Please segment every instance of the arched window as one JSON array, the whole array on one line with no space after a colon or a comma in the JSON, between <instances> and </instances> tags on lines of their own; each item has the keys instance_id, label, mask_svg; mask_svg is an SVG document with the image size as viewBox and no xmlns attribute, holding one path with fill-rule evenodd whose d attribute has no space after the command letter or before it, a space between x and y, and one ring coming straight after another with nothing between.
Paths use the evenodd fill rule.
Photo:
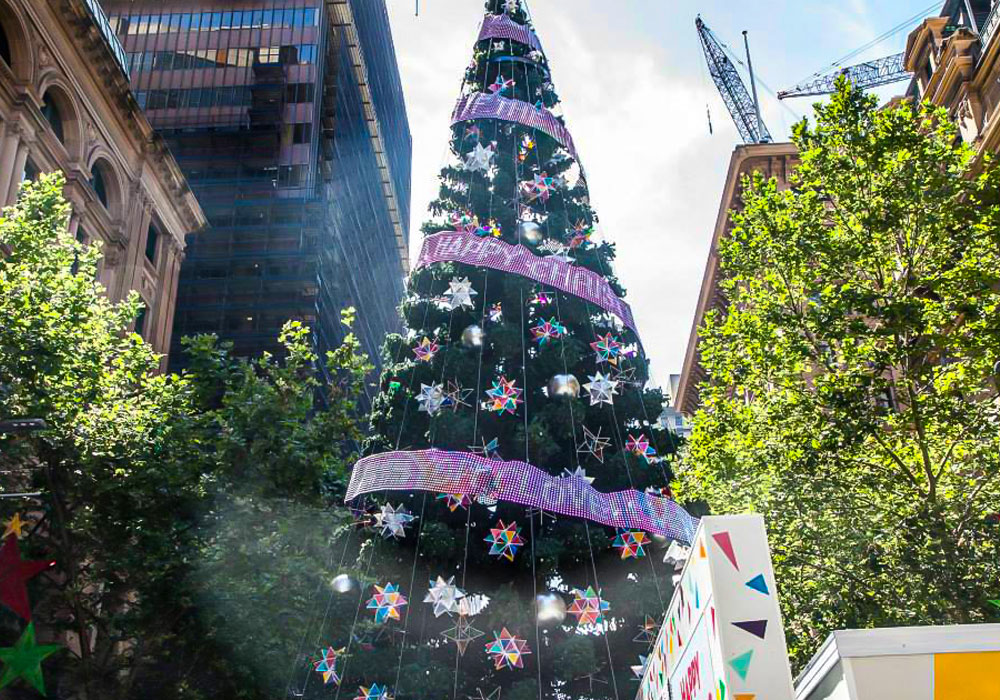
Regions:
<instances>
[{"instance_id":1,"label":"arched window","mask_svg":"<svg viewBox=\"0 0 1000 700\"><path fill-rule=\"evenodd\" d=\"M92 170L91 184L99 201L108 209L108 203L107 186L105 180L103 168L100 164L95 164Z\"/></svg>"},{"instance_id":2,"label":"arched window","mask_svg":"<svg viewBox=\"0 0 1000 700\"><path fill-rule=\"evenodd\" d=\"M13 63L10 42L2 24L0 24L0 58L6 63L8 67L12 67Z\"/></svg>"},{"instance_id":3,"label":"arched window","mask_svg":"<svg viewBox=\"0 0 1000 700\"><path fill-rule=\"evenodd\" d=\"M45 93L43 100L42 114L51 127L58 140L64 143L63 116L51 91Z\"/></svg>"}]
</instances>

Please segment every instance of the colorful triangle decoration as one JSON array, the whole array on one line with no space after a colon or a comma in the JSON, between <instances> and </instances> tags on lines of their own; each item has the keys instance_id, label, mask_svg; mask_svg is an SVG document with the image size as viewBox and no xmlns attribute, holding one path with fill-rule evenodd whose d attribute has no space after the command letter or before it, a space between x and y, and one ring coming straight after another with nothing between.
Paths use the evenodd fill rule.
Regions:
<instances>
[{"instance_id":1,"label":"colorful triangle decoration","mask_svg":"<svg viewBox=\"0 0 1000 700\"><path fill-rule=\"evenodd\" d=\"M763 574L759 574L745 583L747 586L764 594L769 596L769 590Z\"/></svg>"},{"instance_id":2,"label":"colorful triangle decoration","mask_svg":"<svg viewBox=\"0 0 1000 700\"><path fill-rule=\"evenodd\" d=\"M726 694L726 687L723 681L720 678L718 682L719 686L718 700L725 700Z\"/></svg>"},{"instance_id":3,"label":"colorful triangle decoration","mask_svg":"<svg viewBox=\"0 0 1000 700\"><path fill-rule=\"evenodd\" d=\"M726 531L713 534L712 536L723 552L735 568L739 571L739 567L731 540L730 534Z\"/></svg>"},{"instance_id":4,"label":"colorful triangle decoration","mask_svg":"<svg viewBox=\"0 0 1000 700\"><path fill-rule=\"evenodd\" d=\"M749 650L743 654L736 657L730 660L729 664L734 671L739 675L742 680L746 680L747 675L753 654L753 650Z\"/></svg>"},{"instance_id":5,"label":"colorful triangle decoration","mask_svg":"<svg viewBox=\"0 0 1000 700\"><path fill-rule=\"evenodd\" d=\"M767 619L763 620L758 620L735 622L731 623L735 626L748 632L761 639L765 639L767 624Z\"/></svg>"}]
</instances>

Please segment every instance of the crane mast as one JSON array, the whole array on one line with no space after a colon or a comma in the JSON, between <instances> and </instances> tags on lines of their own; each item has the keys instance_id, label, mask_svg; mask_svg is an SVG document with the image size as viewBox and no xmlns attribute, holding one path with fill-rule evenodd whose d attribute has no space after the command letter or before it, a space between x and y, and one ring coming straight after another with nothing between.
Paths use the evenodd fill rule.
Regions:
<instances>
[{"instance_id":1,"label":"crane mast","mask_svg":"<svg viewBox=\"0 0 1000 700\"><path fill-rule=\"evenodd\" d=\"M765 143L772 142L772 137L760 117L754 100L746 88L735 67L726 54L721 44L708 27L699 16L696 20L696 26L704 51L710 74L728 109L744 142L748 144Z\"/></svg>"},{"instance_id":2,"label":"crane mast","mask_svg":"<svg viewBox=\"0 0 1000 700\"><path fill-rule=\"evenodd\" d=\"M823 95L834 92L836 79L843 74L855 86L864 89L885 85L909 79L913 75L904 67L904 52L893 55L847 67L778 93L778 99Z\"/></svg>"}]
</instances>

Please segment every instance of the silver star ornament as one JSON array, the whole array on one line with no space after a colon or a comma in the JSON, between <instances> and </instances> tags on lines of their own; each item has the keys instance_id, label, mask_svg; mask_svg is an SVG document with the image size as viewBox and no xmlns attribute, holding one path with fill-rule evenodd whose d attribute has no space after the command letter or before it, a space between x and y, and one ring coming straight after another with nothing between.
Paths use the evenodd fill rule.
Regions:
<instances>
[{"instance_id":1,"label":"silver star ornament","mask_svg":"<svg viewBox=\"0 0 1000 700\"><path fill-rule=\"evenodd\" d=\"M375 526L380 529L382 535L387 538L389 537L400 538L405 537L406 532L405 528L416 519L402 504L394 508L391 504L386 504L381 507L381 511L375 514Z\"/></svg>"},{"instance_id":2,"label":"silver star ornament","mask_svg":"<svg viewBox=\"0 0 1000 700\"><path fill-rule=\"evenodd\" d=\"M583 385L588 392L591 406L598 405L602 403L613 404L613 396L618 393L617 388L619 382L611 379L599 372L592 376L588 375L591 381Z\"/></svg>"},{"instance_id":3,"label":"silver star ornament","mask_svg":"<svg viewBox=\"0 0 1000 700\"><path fill-rule=\"evenodd\" d=\"M477 143L474 150L467 155L464 166L466 170L473 171L487 171L495 154L492 144L485 148L480 144Z\"/></svg>"},{"instance_id":4,"label":"silver star ornament","mask_svg":"<svg viewBox=\"0 0 1000 700\"><path fill-rule=\"evenodd\" d=\"M446 581L439 575L436 580L432 582L423 602L432 604L435 618L445 614L450 615L459 611L459 602L466 594L454 584L455 576L451 577Z\"/></svg>"},{"instance_id":5,"label":"silver star ornament","mask_svg":"<svg viewBox=\"0 0 1000 700\"><path fill-rule=\"evenodd\" d=\"M450 282L448 291L444 294L446 307L452 311L462 307L475 308L473 297L479 294L472 288L472 284L468 278L464 278L460 279L455 276Z\"/></svg>"}]
</instances>

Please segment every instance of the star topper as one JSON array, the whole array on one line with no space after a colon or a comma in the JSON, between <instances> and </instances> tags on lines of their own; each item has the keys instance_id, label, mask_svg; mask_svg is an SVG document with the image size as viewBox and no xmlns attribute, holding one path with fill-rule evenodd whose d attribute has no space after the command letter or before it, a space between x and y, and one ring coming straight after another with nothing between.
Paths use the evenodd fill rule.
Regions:
<instances>
[{"instance_id":1,"label":"star topper","mask_svg":"<svg viewBox=\"0 0 1000 700\"><path fill-rule=\"evenodd\" d=\"M520 535L520 528L517 527L516 522L511 522L508 526L501 520L498 525L490 530L490 536L486 537L485 541L491 544L489 555L502 556L511 561L513 561L519 547L523 546L525 542Z\"/></svg>"},{"instance_id":2,"label":"star topper","mask_svg":"<svg viewBox=\"0 0 1000 700\"><path fill-rule=\"evenodd\" d=\"M610 439L601 436L601 428L599 427L597 434L592 433L584 424L583 429L583 442L577 449L578 453L590 454L603 464L604 460L604 450L610 447L611 443Z\"/></svg>"},{"instance_id":3,"label":"star topper","mask_svg":"<svg viewBox=\"0 0 1000 700\"><path fill-rule=\"evenodd\" d=\"M484 148L480 143L476 143L473 151L467 154L464 165L464 169L474 172L479 171L485 172L489 170L492 161L495 155L494 143Z\"/></svg>"},{"instance_id":4,"label":"star topper","mask_svg":"<svg viewBox=\"0 0 1000 700\"><path fill-rule=\"evenodd\" d=\"M498 74L494 83L489 86L490 92L502 95L505 91L514 87L517 83L512 79L504 79L503 76Z\"/></svg>"},{"instance_id":5,"label":"star topper","mask_svg":"<svg viewBox=\"0 0 1000 700\"><path fill-rule=\"evenodd\" d=\"M622 528L617 528L617 534L612 545L620 550L621 559L636 558L641 558L646 556L645 548L651 543L649 536L643 531L639 531Z\"/></svg>"},{"instance_id":6,"label":"star topper","mask_svg":"<svg viewBox=\"0 0 1000 700\"><path fill-rule=\"evenodd\" d=\"M417 518L401 504L395 508L390 504L384 504L381 508L380 512L375 514L375 526L380 529L383 536L387 538L390 536L397 538L405 537L405 528Z\"/></svg>"},{"instance_id":7,"label":"star topper","mask_svg":"<svg viewBox=\"0 0 1000 700\"><path fill-rule=\"evenodd\" d=\"M523 668L523 657L532 653L528 647L527 641L511 634L507 629L503 628L499 634L494 632L494 640L486 644L486 653L493 658L496 671L505 668Z\"/></svg>"},{"instance_id":8,"label":"star topper","mask_svg":"<svg viewBox=\"0 0 1000 700\"><path fill-rule=\"evenodd\" d=\"M415 356L418 361L431 363L439 350L439 345L434 341L425 336L413 350Z\"/></svg>"},{"instance_id":9,"label":"star topper","mask_svg":"<svg viewBox=\"0 0 1000 700\"><path fill-rule=\"evenodd\" d=\"M389 582L385 587L374 585L376 592L366 605L367 609L375 610L375 623L382 623L389 619L400 620L400 608L407 605L408 601L399 591L399 587Z\"/></svg>"},{"instance_id":10,"label":"star topper","mask_svg":"<svg viewBox=\"0 0 1000 700\"><path fill-rule=\"evenodd\" d=\"M436 581L431 581L429 590L423 602L432 604L435 618L445 614L450 615L459 611L459 600L465 597L466 593L454 585L455 576L450 577L446 582L441 576L437 576Z\"/></svg>"},{"instance_id":11,"label":"star topper","mask_svg":"<svg viewBox=\"0 0 1000 700\"><path fill-rule=\"evenodd\" d=\"M657 451L651 445L649 439L642 433L637 437L629 434L625 444L625 449L631 452L636 456L643 458L647 464L658 463Z\"/></svg>"},{"instance_id":12,"label":"star topper","mask_svg":"<svg viewBox=\"0 0 1000 700\"><path fill-rule=\"evenodd\" d=\"M336 667L339 656L345 652L345 648L335 649L331 646L321 649L319 659L313 662L315 672L321 674L325 685L333 684L339 686L342 679L338 672Z\"/></svg>"},{"instance_id":13,"label":"star topper","mask_svg":"<svg viewBox=\"0 0 1000 700\"><path fill-rule=\"evenodd\" d=\"M530 329L533 336L540 346L544 346L549 341L560 338L567 334L567 328L561 324L553 317L546 321L540 321L539 324Z\"/></svg>"},{"instance_id":14,"label":"star topper","mask_svg":"<svg viewBox=\"0 0 1000 700\"><path fill-rule=\"evenodd\" d=\"M596 341L590 343L590 347L595 351L598 363L608 362L613 365L617 365L617 359L621 352L623 347L616 337L609 332L603 337L598 335Z\"/></svg>"},{"instance_id":15,"label":"star topper","mask_svg":"<svg viewBox=\"0 0 1000 700\"><path fill-rule=\"evenodd\" d=\"M468 278L463 278L453 277L449 284L449 290L445 292L446 306L453 311L461 307L474 308L475 304L471 298L479 294L472 288L472 284Z\"/></svg>"},{"instance_id":16,"label":"star topper","mask_svg":"<svg viewBox=\"0 0 1000 700\"><path fill-rule=\"evenodd\" d=\"M610 604L602 599L592 586L588 586L587 590L573 589L574 600L567 608L567 613L576 616L578 628L588 624L599 625L604 622L604 613L610 609Z\"/></svg>"},{"instance_id":17,"label":"star topper","mask_svg":"<svg viewBox=\"0 0 1000 700\"><path fill-rule=\"evenodd\" d=\"M591 406L598 405L602 403L613 404L613 396L617 394L617 390L618 382L610 379L598 371L594 376L588 375L590 382L583 384L584 388L588 390Z\"/></svg>"},{"instance_id":18,"label":"star topper","mask_svg":"<svg viewBox=\"0 0 1000 700\"><path fill-rule=\"evenodd\" d=\"M516 387L514 380L508 380L502 375L498 380L494 380L492 388L485 392L491 400L486 402L488 409L499 414L508 413L512 415L516 413L518 405L524 402L520 397L523 390Z\"/></svg>"},{"instance_id":19,"label":"star topper","mask_svg":"<svg viewBox=\"0 0 1000 700\"><path fill-rule=\"evenodd\" d=\"M468 620L466 615L462 614L457 620L455 626L444 631L443 636L456 644L460 655L464 656L470 642L484 635L484 632L473 627Z\"/></svg>"}]
</instances>

